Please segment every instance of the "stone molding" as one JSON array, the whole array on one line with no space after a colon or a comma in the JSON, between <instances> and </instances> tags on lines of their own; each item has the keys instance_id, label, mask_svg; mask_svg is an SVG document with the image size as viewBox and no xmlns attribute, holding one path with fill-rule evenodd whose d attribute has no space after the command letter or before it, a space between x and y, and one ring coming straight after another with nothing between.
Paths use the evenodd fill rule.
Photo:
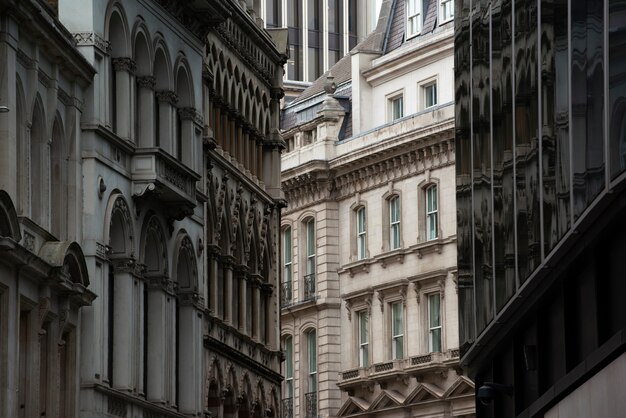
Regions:
<instances>
[{"instance_id":1,"label":"stone molding","mask_svg":"<svg viewBox=\"0 0 626 418\"><path fill-rule=\"evenodd\" d=\"M112 51L111 42L106 40L99 35L95 33L91 32L77 32L72 34L74 38L76 46L93 46L100 50L100 52L107 55Z\"/></svg>"}]
</instances>

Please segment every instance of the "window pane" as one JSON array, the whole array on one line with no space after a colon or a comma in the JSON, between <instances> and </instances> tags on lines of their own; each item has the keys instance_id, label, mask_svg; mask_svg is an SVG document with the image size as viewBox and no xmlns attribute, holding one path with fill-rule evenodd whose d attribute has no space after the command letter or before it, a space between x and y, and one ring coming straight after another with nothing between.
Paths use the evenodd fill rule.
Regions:
<instances>
[{"instance_id":1,"label":"window pane","mask_svg":"<svg viewBox=\"0 0 626 418\"><path fill-rule=\"evenodd\" d=\"M311 220L307 222L307 255L314 255L315 253L315 245L314 222L315 221Z\"/></svg>"},{"instance_id":2,"label":"window pane","mask_svg":"<svg viewBox=\"0 0 626 418\"><path fill-rule=\"evenodd\" d=\"M440 326L440 294L434 294L429 296L429 321L430 327L436 327Z\"/></svg>"},{"instance_id":3,"label":"window pane","mask_svg":"<svg viewBox=\"0 0 626 418\"><path fill-rule=\"evenodd\" d=\"M441 352L441 328L438 328L431 331L431 335L430 350L432 352Z\"/></svg>"},{"instance_id":4,"label":"window pane","mask_svg":"<svg viewBox=\"0 0 626 418\"><path fill-rule=\"evenodd\" d=\"M403 338L404 337L400 336L395 338L394 343L394 349L393 358L395 359L399 359L404 358L403 349Z\"/></svg>"},{"instance_id":5,"label":"window pane","mask_svg":"<svg viewBox=\"0 0 626 418\"><path fill-rule=\"evenodd\" d=\"M359 314L360 320L360 342L363 343L367 343L368 341L368 314L364 312L363 312Z\"/></svg>"},{"instance_id":6,"label":"window pane","mask_svg":"<svg viewBox=\"0 0 626 418\"><path fill-rule=\"evenodd\" d=\"M291 232L291 228L286 228L284 232L284 263L286 264L291 262L292 256L292 245Z\"/></svg>"},{"instance_id":7,"label":"window pane","mask_svg":"<svg viewBox=\"0 0 626 418\"><path fill-rule=\"evenodd\" d=\"M285 362L286 360L286 366L285 377L289 379L293 377L293 349L292 338L288 337L285 341L286 357Z\"/></svg>"},{"instance_id":8,"label":"window pane","mask_svg":"<svg viewBox=\"0 0 626 418\"><path fill-rule=\"evenodd\" d=\"M308 332L308 343L309 365L309 373L316 372L316 335L315 331Z\"/></svg>"},{"instance_id":9,"label":"window pane","mask_svg":"<svg viewBox=\"0 0 626 418\"><path fill-rule=\"evenodd\" d=\"M392 306L392 317L393 315L392 321L393 335L395 336L403 334L403 326L402 321L403 317L402 312L402 307L403 309L402 303L394 303Z\"/></svg>"}]
</instances>

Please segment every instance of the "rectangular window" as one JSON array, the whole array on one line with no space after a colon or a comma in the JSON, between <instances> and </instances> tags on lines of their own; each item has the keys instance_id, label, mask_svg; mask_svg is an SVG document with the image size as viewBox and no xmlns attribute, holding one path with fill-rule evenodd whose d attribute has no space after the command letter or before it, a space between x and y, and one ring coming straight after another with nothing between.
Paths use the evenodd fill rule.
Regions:
<instances>
[{"instance_id":1,"label":"rectangular window","mask_svg":"<svg viewBox=\"0 0 626 418\"><path fill-rule=\"evenodd\" d=\"M323 61L322 56L323 30L322 32L322 1L318 0L308 0L308 14L308 55L308 81L314 81L319 78L322 72Z\"/></svg>"},{"instance_id":2,"label":"rectangular window","mask_svg":"<svg viewBox=\"0 0 626 418\"><path fill-rule=\"evenodd\" d=\"M339 60L342 55L343 43L343 15L342 11L343 7L342 0L328 0L327 14L328 20L328 68L330 68Z\"/></svg>"},{"instance_id":3,"label":"rectangular window","mask_svg":"<svg viewBox=\"0 0 626 418\"><path fill-rule=\"evenodd\" d=\"M357 211L357 255L359 260L365 259L367 251L366 244L366 217L365 208L363 207Z\"/></svg>"},{"instance_id":4,"label":"rectangular window","mask_svg":"<svg viewBox=\"0 0 626 418\"><path fill-rule=\"evenodd\" d=\"M437 186L433 185L427 189L426 194L426 204L427 236L427 240L432 240L438 238L438 211L437 190Z\"/></svg>"},{"instance_id":5,"label":"rectangular window","mask_svg":"<svg viewBox=\"0 0 626 418\"><path fill-rule=\"evenodd\" d=\"M269 28L274 28L281 27L281 16L280 14L282 5L282 1L276 0L266 0L266 26Z\"/></svg>"},{"instance_id":6,"label":"rectangular window","mask_svg":"<svg viewBox=\"0 0 626 418\"><path fill-rule=\"evenodd\" d=\"M389 246L391 250L399 249L401 244L400 233L401 235L400 224L400 203L399 196L394 196L389 202L390 224L390 229Z\"/></svg>"},{"instance_id":7,"label":"rectangular window","mask_svg":"<svg viewBox=\"0 0 626 418\"><path fill-rule=\"evenodd\" d=\"M390 121L394 121L403 117L403 96L398 96L393 98L389 99L389 111Z\"/></svg>"},{"instance_id":8,"label":"rectangular window","mask_svg":"<svg viewBox=\"0 0 626 418\"><path fill-rule=\"evenodd\" d=\"M349 47L349 51L357 45L358 37L357 18L358 4L357 0L348 0L348 25Z\"/></svg>"},{"instance_id":9,"label":"rectangular window","mask_svg":"<svg viewBox=\"0 0 626 418\"><path fill-rule=\"evenodd\" d=\"M293 372L293 341L292 337L287 337L285 340L285 353L286 351L285 360L285 395L284 395L286 399L292 399L294 391Z\"/></svg>"},{"instance_id":10,"label":"rectangular window","mask_svg":"<svg viewBox=\"0 0 626 418\"><path fill-rule=\"evenodd\" d=\"M454 18L454 0L440 0L440 23L444 23Z\"/></svg>"},{"instance_id":11,"label":"rectangular window","mask_svg":"<svg viewBox=\"0 0 626 418\"><path fill-rule=\"evenodd\" d=\"M407 38L417 35L421 32L422 26L422 4L421 0L407 0Z\"/></svg>"},{"instance_id":12,"label":"rectangular window","mask_svg":"<svg viewBox=\"0 0 626 418\"><path fill-rule=\"evenodd\" d=\"M286 227L283 233L283 295L282 297L283 303L292 301L292 238L291 227Z\"/></svg>"},{"instance_id":13,"label":"rectangular window","mask_svg":"<svg viewBox=\"0 0 626 418\"><path fill-rule=\"evenodd\" d=\"M391 304L391 311L392 319L391 317L392 327L392 342L391 340L392 348L392 359L400 359L404 358L403 347L404 336L403 313L403 302L396 302Z\"/></svg>"},{"instance_id":14,"label":"rectangular window","mask_svg":"<svg viewBox=\"0 0 626 418\"><path fill-rule=\"evenodd\" d=\"M287 0L287 19L289 46L289 58L287 62L287 78L290 80L296 80L303 81L302 71L303 60L302 53L303 52L302 45L303 41L301 32L302 24L302 16L300 2L299 0Z\"/></svg>"},{"instance_id":15,"label":"rectangular window","mask_svg":"<svg viewBox=\"0 0 626 418\"><path fill-rule=\"evenodd\" d=\"M437 105L437 83L432 83L423 87L424 97L424 108L426 109L433 106Z\"/></svg>"},{"instance_id":16,"label":"rectangular window","mask_svg":"<svg viewBox=\"0 0 626 418\"><path fill-rule=\"evenodd\" d=\"M441 329L440 306L440 293L429 295L428 300L429 341L429 352L441 352Z\"/></svg>"},{"instance_id":17,"label":"rectangular window","mask_svg":"<svg viewBox=\"0 0 626 418\"><path fill-rule=\"evenodd\" d=\"M358 313L359 323L359 362L359 367L369 367L369 321L368 312L363 311Z\"/></svg>"}]
</instances>

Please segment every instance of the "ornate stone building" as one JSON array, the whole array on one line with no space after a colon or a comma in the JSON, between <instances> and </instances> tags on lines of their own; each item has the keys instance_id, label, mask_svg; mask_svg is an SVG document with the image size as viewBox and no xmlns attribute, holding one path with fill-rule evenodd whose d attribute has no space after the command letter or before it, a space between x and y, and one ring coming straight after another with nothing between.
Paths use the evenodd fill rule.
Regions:
<instances>
[{"instance_id":1,"label":"ornate stone building","mask_svg":"<svg viewBox=\"0 0 626 418\"><path fill-rule=\"evenodd\" d=\"M287 149L283 156L283 184L289 207L283 212L282 227L283 254L282 339L286 360L284 365L283 406L284 416L321 417L368 415L448 417L474 416L473 384L459 367L457 298L453 52L453 23L442 2L424 3L424 9L417 11L415 2L384 0L376 30L284 109L282 124Z\"/></svg>"},{"instance_id":2,"label":"ornate stone building","mask_svg":"<svg viewBox=\"0 0 626 418\"><path fill-rule=\"evenodd\" d=\"M0 113L0 148L0 415L14 417L160 417L278 415L280 383L280 350L278 326L278 236L281 208L279 109L283 65L286 60L286 37L282 30L273 31L276 41L250 16L255 2L206 0L193 2L92 0L4 1L0 1Z\"/></svg>"}]
</instances>

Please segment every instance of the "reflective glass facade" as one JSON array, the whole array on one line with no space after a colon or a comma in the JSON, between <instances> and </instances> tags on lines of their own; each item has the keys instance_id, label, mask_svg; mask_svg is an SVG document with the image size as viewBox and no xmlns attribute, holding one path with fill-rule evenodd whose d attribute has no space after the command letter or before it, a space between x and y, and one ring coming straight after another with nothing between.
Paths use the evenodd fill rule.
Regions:
<instances>
[{"instance_id":1,"label":"reflective glass facade","mask_svg":"<svg viewBox=\"0 0 626 418\"><path fill-rule=\"evenodd\" d=\"M564 271L576 262L574 254L608 262L605 254L590 250L596 244L582 239L583 231L593 231L598 219L608 225L614 221L606 214L624 202L626 159L626 2L614 0L455 0L455 69L458 278L460 344L464 362L478 380L511 379L517 386L511 410L518 414L601 343L602 324L598 318L595 345L585 348L573 330L582 328L575 320L586 321L579 306L595 310L591 317L610 315L612 305L604 305L602 290L604 276L591 267L592 290L583 278L579 288L552 283L569 277ZM582 346L578 352L562 353L563 363L552 361L533 379L504 364L528 361L527 345L535 348L541 357L542 349L556 353L561 343L566 347ZM539 295L533 303L532 291L544 285L554 293L548 308L539 307ZM515 317L521 309L535 309L534 302L544 317ZM591 304L584 300L587 294L597 298ZM510 350L495 347L511 343ZM589 266L573 268L575 274ZM552 336L562 335L560 342ZM484 346L492 347L492 355Z\"/></svg>"}]
</instances>

